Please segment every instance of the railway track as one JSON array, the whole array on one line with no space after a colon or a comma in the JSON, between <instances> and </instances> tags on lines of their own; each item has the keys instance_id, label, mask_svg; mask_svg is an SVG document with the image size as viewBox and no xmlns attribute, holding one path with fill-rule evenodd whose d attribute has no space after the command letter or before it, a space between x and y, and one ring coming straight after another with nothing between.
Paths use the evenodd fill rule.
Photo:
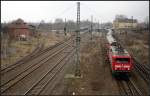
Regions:
<instances>
[{"instance_id":1,"label":"railway track","mask_svg":"<svg viewBox=\"0 0 150 96\"><path fill-rule=\"evenodd\" d=\"M24 65L18 65L18 66L13 67L12 69L6 70L3 71L3 70L1 71L1 77L3 77L3 75L7 75L8 74L11 73L12 76L13 71L17 71L19 69L19 70L23 70L23 69L21 69L23 67L25 69L26 67L29 67L29 64L31 66L31 65L35 65L37 63L41 62L42 60L44 60L45 58L44 56L49 56L55 52L57 52L58 50L61 49L64 45L61 45L57 47L56 49L51 50L50 53L49 50L43 52L43 55L44 55L43 57L42 56L39 56L37 58L40 58L41 59L35 60L34 58L33 60L30 60L30 62L25 63ZM49 52L49 53L46 53L46 52ZM42 54L39 54L42 55ZM36 63L33 62L36 62ZM5 79L6 82L6 79ZM37 61L39 61L37 62ZM31 64L31 63L33 63ZM20 67L21 67L21 68ZM18 72L17 72L18 73ZM2 83L1 83L2 84Z\"/></svg>"},{"instance_id":2,"label":"railway track","mask_svg":"<svg viewBox=\"0 0 150 96\"><path fill-rule=\"evenodd\" d=\"M39 52L34 56L33 54L33 58L24 60L20 64L18 63L14 64L14 66L9 67L2 70L1 71L1 91L2 95L20 95L39 94L45 91L46 86L50 84L54 86L55 80L57 76L60 72L64 72L61 70L65 70L64 67L65 66L67 61L71 58L74 52L74 40L75 40L74 36L69 37L71 38L65 40L65 41L59 43L52 47L46 49ZM83 37L86 34L82 34ZM52 88L51 85L50 88ZM53 84L52 82L53 80Z\"/></svg>"},{"instance_id":3,"label":"railway track","mask_svg":"<svg viewBox=\"0 0 150 96\"><path fill-rule=\"evenodd\" d=\"M119 88L120 95L125 96L143 96L142 92L141 92L139 88L138 90L138 88L135 84L131 79L126 79L128 80L116 80L117 82L117 84Z\"/></svg>"},{"instance_id":4,"label":"railway track","mask_svg":"<svg viewBox=\"0 0 150 96\"><path fill-rule=\"evenodd\" d=\"M149 74L150 76L150 70L146 67L141 64L136 60L133 58L136 71L138 72L140 76L144 79L147 84L149 84L150 78Z\"/></svg>"},{"instance_id":5,"label":"railway track","mask_svg":"<svg viewBox=\"0 0 150 96\"><path fill-rule=\"evenodd\" d=\"M71 36L70 38L65 40L65 41L60 42L53 46L51 46L44 50L40 50L42 49L42 44L41 46L36 48L32 53L26 56L15 63L10 65L11 66L9 66L5 68L1 69L1 74L2 74L8 71L12 70L16 67L18 67L22 65L23 64L27 63L31 60L38 57L39 56L40 56L46 52L53 49L58 46L62 44L67 40L71 39Z\"/></svg>"},{"instance_id":6,"label":"railway track","mask_svg":"<svg viewBox=\"0 0 150 96\"><path fill-rule=\"evenodd\" d=\"M34 85L30 87L28 91L25 91L27 92L23 95L36 95L34 94L38 95L42 95L45 94L45 90L48 85L52 87L49 87L48 89L49 93L47 94L51 94L50 93L53 89L54 83L57 81L54 81L55 78L58 74L59 76L59 73L63 70L65 70L65 67L64 67L68 61L73 55L75 51L74 49L72 50L68 53L70 55L65 56L63 59L58 62L60 64L55 64L57 65L53 67L53 69L48 71L47 74L45 74L40 80L39 78L39 82L38 80Z\"/></svg>"},{"instance_id":7,"label":"railway track","mask_svg":"<svg viewBox=\"0 0 150 96\"><path fill-rule=\"evenodd\" d=\"M45 52L46 53L41 56L41 57L34 59L35 60L29 62L29 64L25 64L25 66L19 67L15 67L14 70L9 71L5 72L4 71L1 77L2 78L1 89L2 94L16 94L14 95L18 94L20 95L25 94L27 89L31 87L29 87L30 84L30 86L36 83L33 83L38 80L39 80L40 76L44 76L44 72L46 72L45 70L51 70L49 69L53 67L51 66L60 59L58 58L62 58L63 57L65 53L64 54L64 50L69 48L73 46L68 45L70 44L69 43L71 44L72 43L72 39L71 41L67 42L61 45L56 48L52 49L54 50L52 51L53 50ZM31 82L27 82L28 79L31 79L31 77L35 80L31 80ZM22 85L23 82L27 83L29 83L25 85L27 86L24 86L24 83L22 87L21 85ZM58 59L53 59L56 58ZM49 65L50 67L47 66ZM41 69L46 69L44 70ZM39 73L38 75L36 74ZM19 88L20 85L21 87ZM60 54L61 52L61 56Z\"/></svg>"}]
</instances>

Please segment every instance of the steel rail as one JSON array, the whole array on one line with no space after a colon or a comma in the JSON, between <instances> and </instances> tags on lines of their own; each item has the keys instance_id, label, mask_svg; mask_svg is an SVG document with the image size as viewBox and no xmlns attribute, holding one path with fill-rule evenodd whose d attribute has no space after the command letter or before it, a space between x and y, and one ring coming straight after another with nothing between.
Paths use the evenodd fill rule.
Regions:
<instances>
[{"instance_id":1,"label":"steel rail","mask_svg":"<svg viewBox=\"0 0 150 96\"><path fill-rule=\"evenodd\" d=\"M70 50L73 52L70 53L69 53L62 59L56 64L55 63L54 67L50 70L43 76L35 83L27 90L29 91L25 91L27 92L22 95L27 95L31 94L29 95L33 94L31 95L35 94L35 95L40 94L43 89L44 91L44 89L49 82L59 73L64 66L66 64L60 64L65 58L66 60L66 56L67 57L69 57L69 58L67 58L67 60L70 58L71 58L72 53L74 53L74 50ZM51 72L55 69L53 68L59 67L57 66L61 65L58 70L53 73L50 73ZM50 78L49 77L47 81L47 78L45 81L47 82L43 82L41 81L47 77L45 76L47 76L50 75ZM34 92L38 93L37 94L33 93ZM70 54L70 55L68 56L68 54ZM51 75L52 74L52 77Z\"/></svg>"},{"instance_id":2,"label":"steel rail","mask_svg":"<svg viewBox=\"0 0 150 96\"><path fill-rule=\"evenodd\" d=\"M10 80L17 77L18 75L22 74L24 72L27 70L35 66L34 65L45 60L48 57L48 58L51 58L56 55L53 55L55 52L57 53L61 52L61 50L60 49L62 49L62 50L64 49L63 46L62 47L60 47L60 49L58 49L53 52L51 54L48 54L49 55L43 58L44 58L37 62L37 61L35 63L33 63L26 67L24 70L21 70L21 72L19 71L19 72L17 72L18 74L15 74L16 76L13 77L12 78L10 78ZM5 80L5 83L3 83L1 82L1 86L3 86L6 82L9 82L9 80ZM1 76L1 77L3 77ZM65 45L64 45L65 46ZM52 55L52 56L51 55ZM20 73L19 72L20 72Z\"/></svg>"},{"instance_id":3,"label":"steel rail","mask_svg":"<svg viewBox=\"0 0 150 96\"><path fill-rule=\"evenodd\" d=\"M17 83L17 82L25 77L30 74L35 70L41 66L43 65L41 64L43 64L53 57L58 54L62 51L66 49L64 48L67 48L67 46L58 51L54 51L57 52L52 54L52 56L51 54L49 58L49 55L47 60L44 59L46 58L42 59L45 60L43 63L39 63L38 61L38 63L33 65L27 69L25 70L21 73L16 76L12 79L11 79L0 86L3 87L5 84L6 88L1 89L1 91L2 93L6 91L6 89L7 89L11 86L12 86ZM32 66L33 68L34 69L31 68ZM29 70L29 72L26 71ZM42 62L42 61L41 60L41 62ZM34 66L35 65L37 66ZM22 77L22 75L23 75L23 76ZM17 79L19 80L16 80ZM10 84L10 85L9 86L9 84Z\"/></svg>"},{"instance_id":4,"label":"steel rail","mask_svg":"<svg viewBox=\"0 0 150 96\"><path fill-rule=\"evenodd\" d=\"M21 65L26 63L33 59L33 58L31 59L30 57L30 60L24 60L24 58L20 60L14 64L10 65L10 66L5 68L1 70L1 74L2 74L9 71L14 69L15 68L21 66ZM47 49L41 51L37 54L36 54L34 58L35 58L36 58L50 50L51 50L59 46L60 45L61 45L66 41L71 39L73 36L69 38L64 40L64 41L60 42L53 46L48 47ZM21 64L20 65L20 63L21 63Z\"/></svg>"}]
</instances>

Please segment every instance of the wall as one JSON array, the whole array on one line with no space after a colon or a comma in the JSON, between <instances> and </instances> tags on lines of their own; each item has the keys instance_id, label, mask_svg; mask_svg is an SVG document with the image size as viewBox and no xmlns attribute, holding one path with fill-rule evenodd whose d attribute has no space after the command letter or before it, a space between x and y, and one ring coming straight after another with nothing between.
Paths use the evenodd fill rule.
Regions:
<instances>
[{"instance_id":1,"label":"wall","mask_svg":"<svg viewBox=\"0 0 150 96\"><path fill-rule=\"evenodd\" d=\"M127 28L136 28L137 27L137 23L132 23L120 22L115 22L113 23L113 27L114 29Z\"/></svg>"}]
</instances>

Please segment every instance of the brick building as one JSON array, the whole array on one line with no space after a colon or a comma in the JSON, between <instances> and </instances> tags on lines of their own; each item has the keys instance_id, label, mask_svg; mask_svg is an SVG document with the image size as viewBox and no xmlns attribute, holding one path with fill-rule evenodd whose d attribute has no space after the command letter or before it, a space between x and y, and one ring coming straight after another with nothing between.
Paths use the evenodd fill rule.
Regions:
<instances>
[{"instance_id":1,"label":"brick building","mask_svg":"<svg viewBox=\"0 0 150 96\"><path fill-rule=\"evenodd\" d=\"M11 39L19 39L23 37L23 38L27 39L32 35L32 31L31 33L29 26L21 19L18 19L10 23L6 26L6 31L9 35Z\"/></svg>"}]
</instances>

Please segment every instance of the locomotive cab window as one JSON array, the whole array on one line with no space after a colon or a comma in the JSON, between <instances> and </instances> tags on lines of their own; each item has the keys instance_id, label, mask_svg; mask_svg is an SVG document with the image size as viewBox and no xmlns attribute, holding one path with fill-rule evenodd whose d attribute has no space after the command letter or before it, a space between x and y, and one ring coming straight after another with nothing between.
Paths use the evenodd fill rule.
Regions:
<instances>
[{"instance_id":1,"label":"locomotive cab window","mask_svg":"<svg viewBox=\"0 0 150 96\"><path fill-rule=\"evenodd\" d=\"M128 58L117 58L114 60L118 63L129 63L130 61L130 59Z\"/></svg>"}]
</instances>

